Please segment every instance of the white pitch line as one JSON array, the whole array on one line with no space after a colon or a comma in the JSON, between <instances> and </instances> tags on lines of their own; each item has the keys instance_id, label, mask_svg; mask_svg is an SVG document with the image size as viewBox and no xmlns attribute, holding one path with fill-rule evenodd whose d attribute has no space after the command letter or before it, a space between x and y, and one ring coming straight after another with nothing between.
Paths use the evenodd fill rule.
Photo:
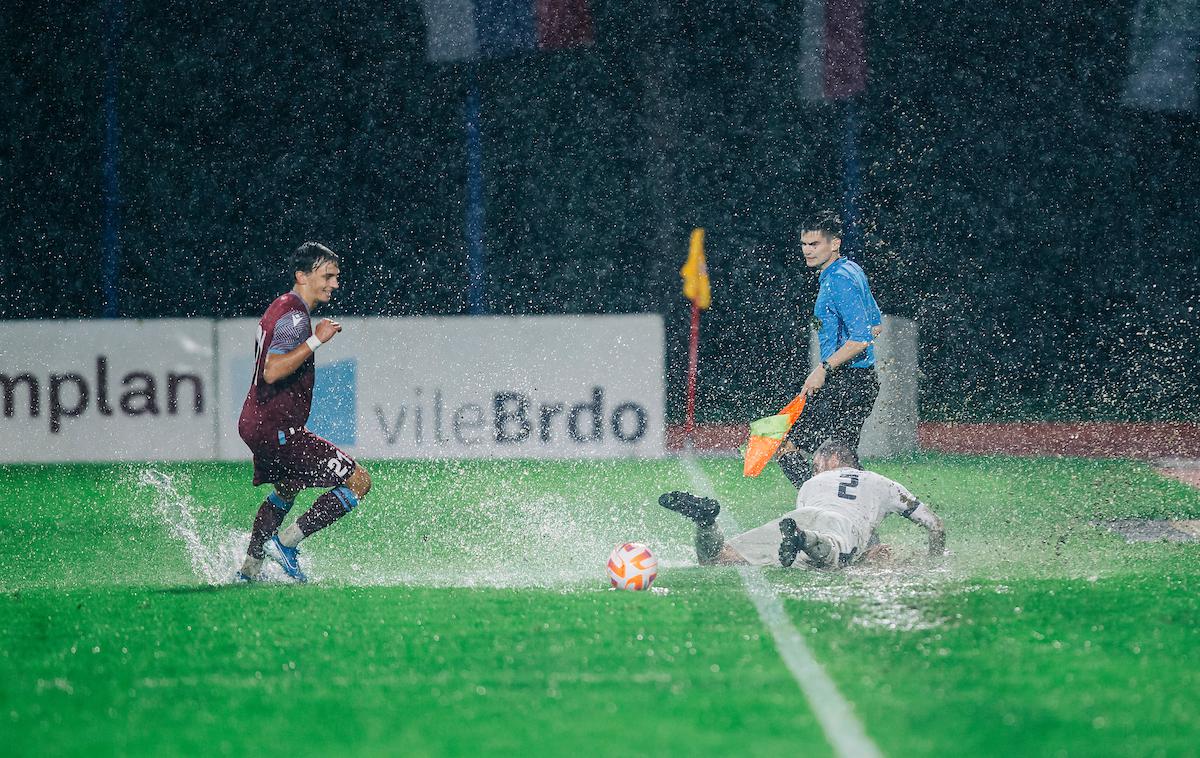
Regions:
<instances>
[{"instance_id":1,"label":"white pitch line","mask_svg":"<svg viewBox=\"0 0 1200 758\"><path fill-rule=\"evenodd\" d=\"M824 670L812 655L804 639L787 614L777 592L762 574L759 566L739 566L739 573L761 620L773 637L778 652L809 703L836 754L854 758L877 758L883 755L868 736L847 702ZM716 495L712 482L690 454L685 453L679 457L693 485L705 496L712 497ZM734 518L723 511L718 518L726 534L735 534L740 531Z\"/></svg>"}]
</instances>

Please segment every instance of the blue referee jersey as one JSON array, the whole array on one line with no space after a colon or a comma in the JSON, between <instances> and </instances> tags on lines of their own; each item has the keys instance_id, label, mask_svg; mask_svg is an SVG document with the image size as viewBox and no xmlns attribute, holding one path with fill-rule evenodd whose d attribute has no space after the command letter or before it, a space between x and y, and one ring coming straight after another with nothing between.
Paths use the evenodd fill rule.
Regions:
<instances>
[{"instance_id":1,"label":"blue referee jersey","mask_svg":"<svg viewBox=\"0 0 1200 758\"><path fill-rule=\"evenodd\" d=\"M826 360L849 340L869 343L867 347L849 366L856 368L868 368L874 366L875 360L871 327L881 324L882 314L870 290L866 275L858 264L846 258L839 258L819 274L819 290L814 309L814 314L819 340L821 361Z\"/></svg>"}]
</instances>

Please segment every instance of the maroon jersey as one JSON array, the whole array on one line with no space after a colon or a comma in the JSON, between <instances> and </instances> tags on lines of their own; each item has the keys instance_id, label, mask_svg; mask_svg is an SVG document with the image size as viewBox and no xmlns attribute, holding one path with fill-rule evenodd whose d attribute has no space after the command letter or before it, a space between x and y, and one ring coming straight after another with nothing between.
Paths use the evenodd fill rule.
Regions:
<instances>
[{"instance_id":1,"label":"maroon jersey","mask_svg":"<svg viewBox=\"0 0 1200 758\"><path fill-rule=\"evenodd\" d=\"M263 374L268 354L287 354L312 335L310 315L307 305L296 293L290 292L277 298L269 307L260 321L255 346L255 367L251 386L244 402L239 421L239 434L252 449L265 442L278 440L275 444L282 444L284 436L302 428L309 418L315 375L314 357L310 355L294 373L271 384L264 381Z\"/></svg>"}]
</instances>

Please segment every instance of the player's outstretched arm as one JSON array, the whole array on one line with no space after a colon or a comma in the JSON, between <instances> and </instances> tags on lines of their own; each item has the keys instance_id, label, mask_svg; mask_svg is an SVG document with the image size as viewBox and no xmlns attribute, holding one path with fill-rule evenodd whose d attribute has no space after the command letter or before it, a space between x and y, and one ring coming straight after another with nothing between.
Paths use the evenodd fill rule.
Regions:
<instances>
[{"instance_id":1,"label":"player's outstretched arm","mask_svg":"<svg viewBox=\"0 0 1200 758\"><path fill-rule=\"evenodd\" d=\"M939 519L938 528L929 530L929 555L932 557L940 557L945 555L946 545L945 531Z\"/></svg>"},{"instance_id":2,"label":"player's outstretched arm","mask_svg":"<svg viewBox=\"0 0 1200 758\"><path fill-rule=\"evenodd\" d=\"M918 500L902 495L902 500L910 507L901 515L928 530L929 554L932 558L944 555L946 541L944 525L941 519L926 505Z\"/></svg>"},{"instance_id":3,"label":"player's outstretched arm","mask_svg":"<svg viewBox=\"0 0 1200 758\"><path fill-rule=\"evenodd\" d=\"M271 353L267 355L263 371L263 379L270 385L293 374L315 351L316 347L330 340L335 335L342 330L340 323L326 318L317 324L313 336L308 340L316 340L316 345L312 344L308 341L302 342L290 351L286 353Z\"/></svg>"}]
</instances>

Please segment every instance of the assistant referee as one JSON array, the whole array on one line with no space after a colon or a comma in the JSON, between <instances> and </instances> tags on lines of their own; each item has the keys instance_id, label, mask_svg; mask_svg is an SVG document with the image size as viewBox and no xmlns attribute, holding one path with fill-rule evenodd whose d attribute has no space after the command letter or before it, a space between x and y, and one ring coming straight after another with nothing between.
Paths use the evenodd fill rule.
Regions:
<instances>
[{"instance_id":1,"label":"assistant referee","mask_svg":"<svg viewBox=\"0 0 1200 758\"><path fill-rule=\"evenodd\" d=\"M821 364L808 374L801 391L809 396L805 409L788 436L777 459L782 470L797 489L812 475L811 455L824 440L833 437L847 441L857 455L862 427L872 410L879 391L873 344L882 329L882 314L872 294L865 274L859 264L841 256L843 231L840 219L831 211L822 211L803 223L800 238L806 266L819 271L819 290L814 309L814 324L818 332Z\"/></svg>"}]
</instances>

